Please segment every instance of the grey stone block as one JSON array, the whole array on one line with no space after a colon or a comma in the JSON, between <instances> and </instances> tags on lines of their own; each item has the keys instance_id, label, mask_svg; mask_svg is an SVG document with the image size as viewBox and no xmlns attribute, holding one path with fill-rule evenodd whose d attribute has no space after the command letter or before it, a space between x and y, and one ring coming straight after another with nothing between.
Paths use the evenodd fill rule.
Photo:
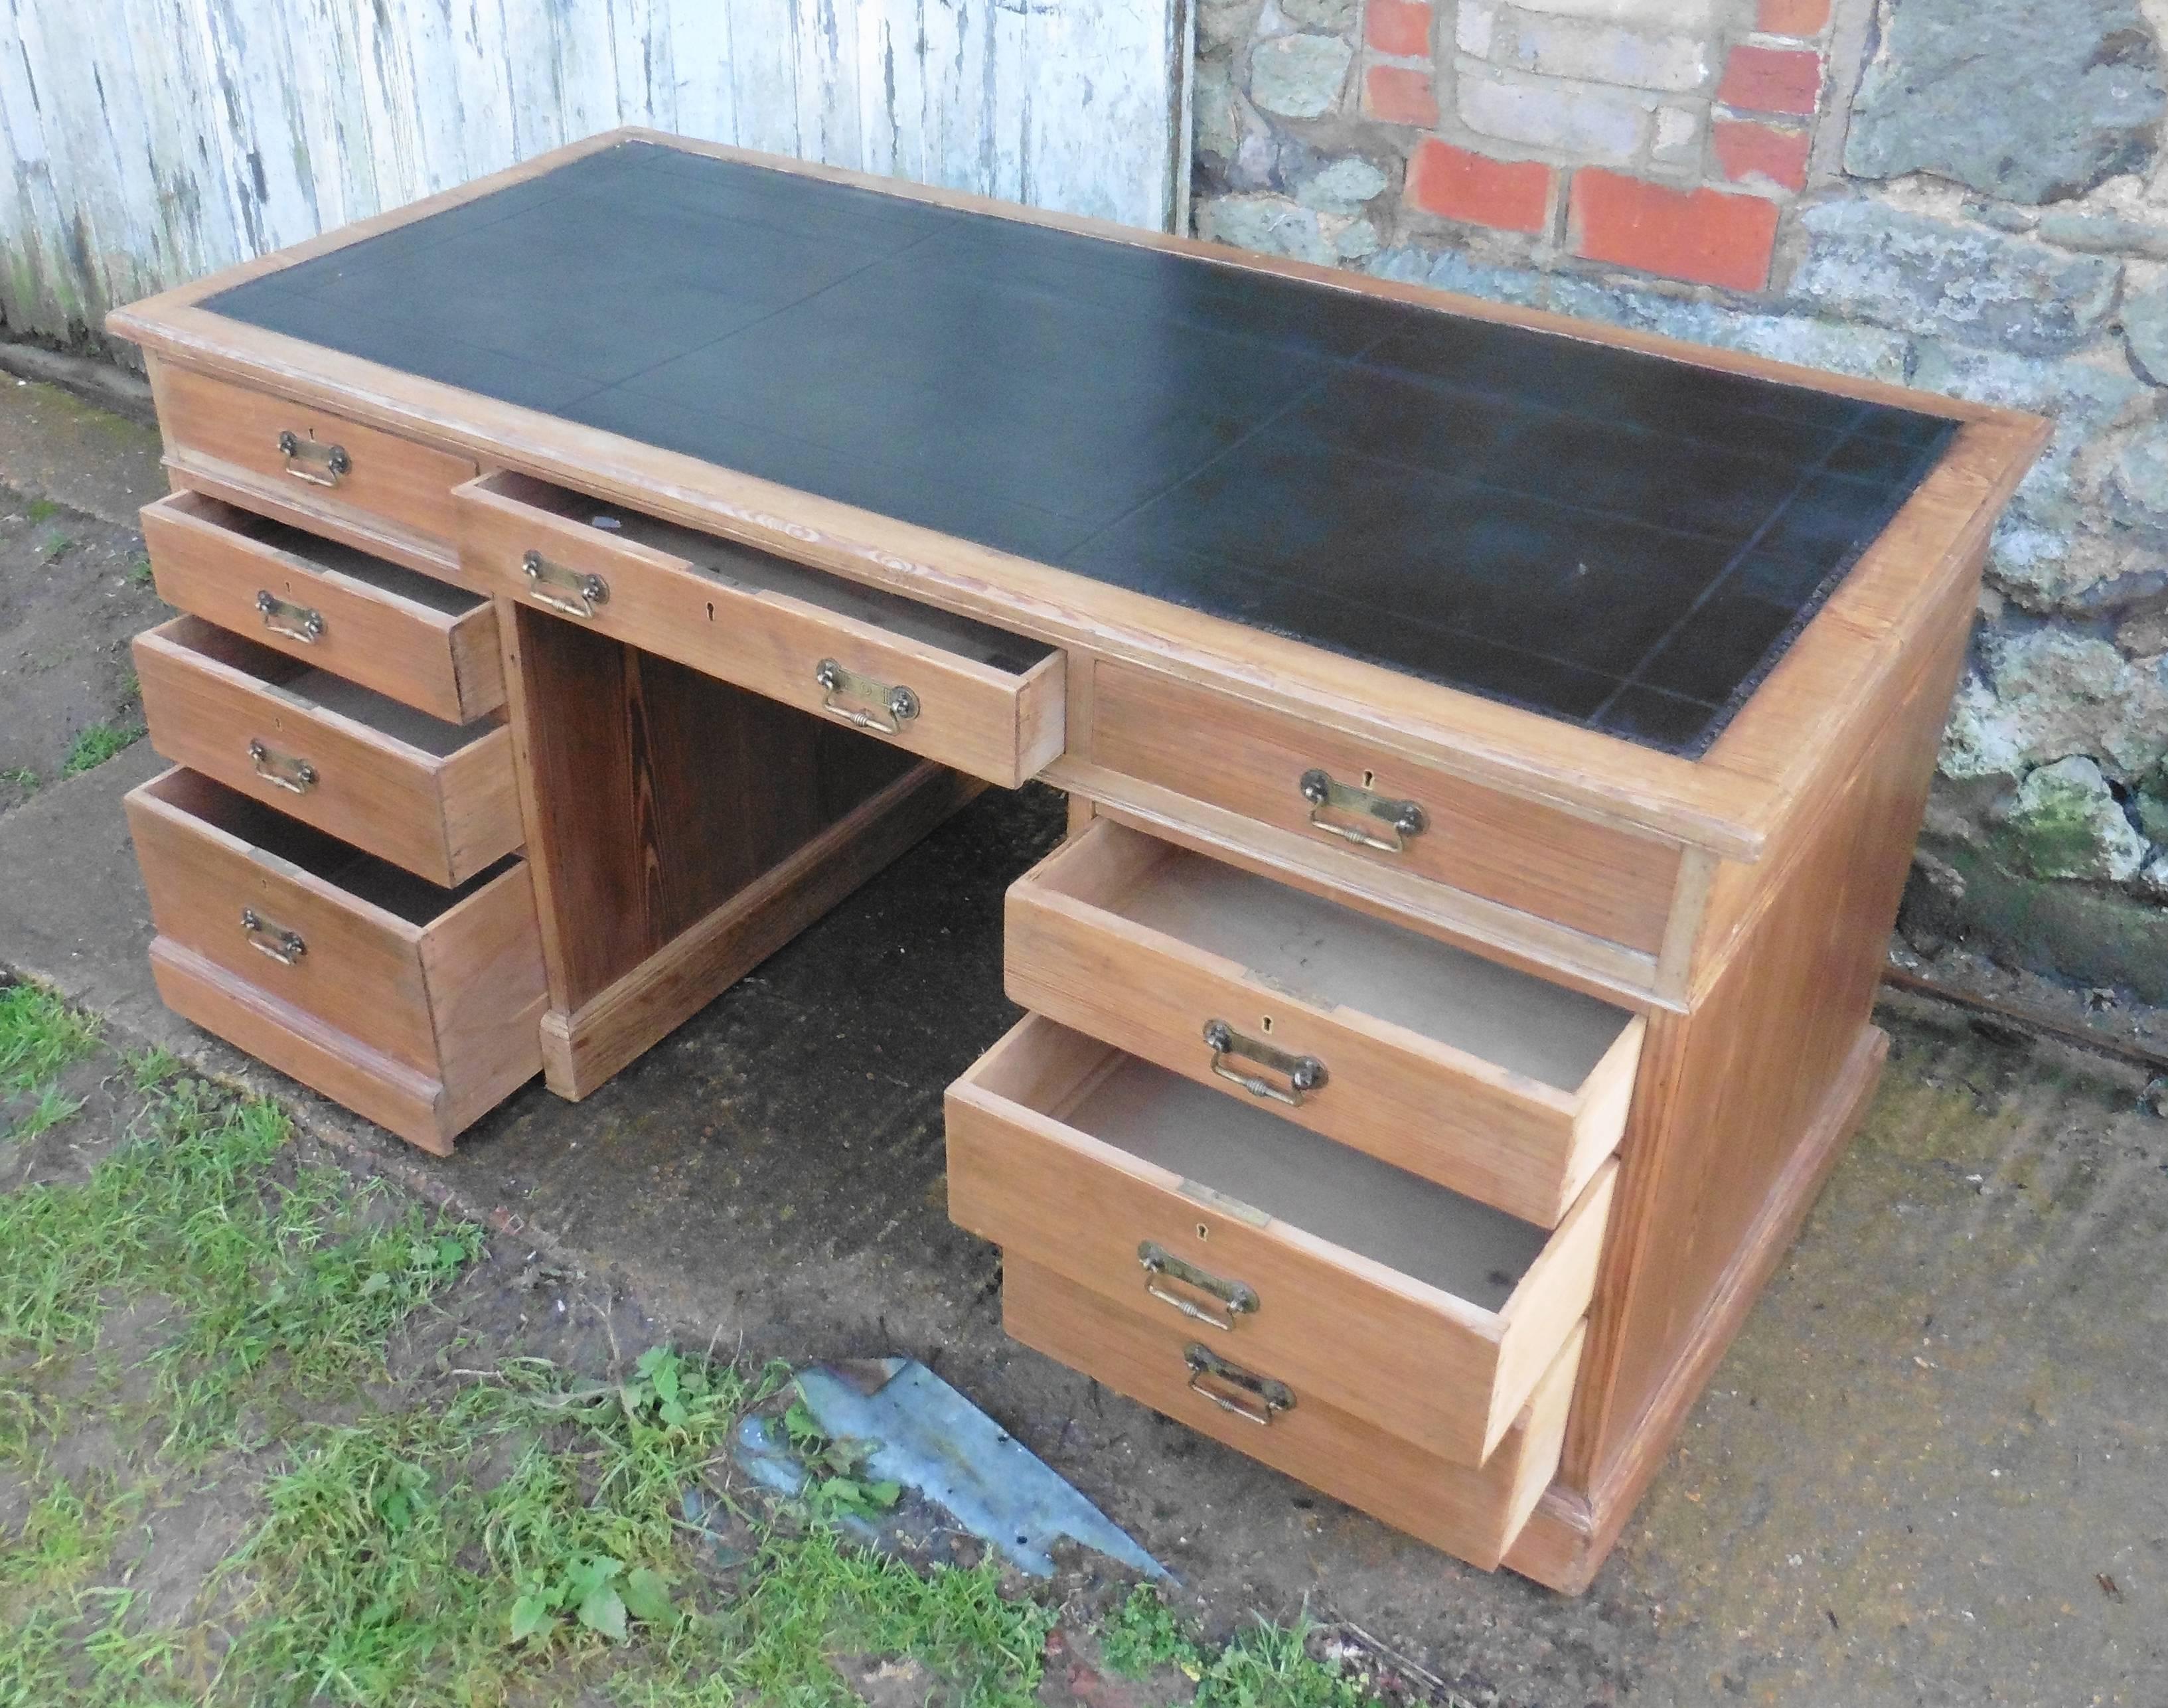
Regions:
<instances>
[{"instance_id":1,"label":"grey stone block","mask_svg":"<svg viewBox=\"0 0 2168 1708\"><path fill-rule=\"evenodd\" d=\"M1251 54L1250 94L1258 107L1287 117L1315 118L1332 111L1338 104L1354 51L1348 43L1336 37L1299 32L1258 44Z\"/></svg>"},{"instance_id":2,"label":"grey stone block","mask_svg":"<svg viewBox=\"0 0 2168 1708\"><path fill-rule=\"evenodd\" d=\"M1853 176L1885 179L1917 172L1933 173L2009 200L2039 204L2082 194L2114 173L2137 169L2153 158L2155 125L2168 108L2158 42L2134 0L1893 0L1880 52L1866 73L1855 103L1844 162Z\"/></svg>"},{"instance_id":3,"label":"grey stone block","mask_svg":"<svg viewBox=\"0 0 2168 1708\"><path fill-rule=\"evenodd\" d=\"M1269 194L1241 194L1212 199L1200 205L1197 215L1198 235L1202 237L1261 252L1281 254L1320 264L1331 264L1336 257L1322 235L1316 213L1283 196Z\"/></svg>"},{"instance_id":4,"label":"grey stone block","mask_svg":"<svg viewBox=\"0 0 2168 1708\"><path fill-rule=\"evenodd\" d=\"M2133 368L2140 378L2155 386L2168 386L2168 290L2155 289L2126 300L2120 318Z\"/></svg>"},{"instance_id":5,"label":"grey stone block","mask_svg":"<svg viewBox=\"0 0 2168 1708\"><path fill-rule=\"evenodd\" d=\"M2044 627L2021 636L1989 636L1983 645L1988 676L1969 676L1959 691L1941 756L1941 770L1953 779L2022 774L2032 767L2079 754L2092 759L2111 777L2123 780L2150 774L2168 754L2168 680L2162 659L2129 661L2109 641Z\"/></svg>"},{"instance_id":6,"label":"grey stone block","mask_svg":"<svg viewBox=\"0 0 2168 1708\"><path fill-rule=\"evenodd\" d=\"M1384 191L1389 182L1385 174L1369 161L1358 157L1347 157L1331 162L1296 188L1296 199L1305 206L1326 213L1354 214Z\"/></svg>"},{"instance_id":7,"label":"grey stone block","mask_svg":"<svg viewBox=\"0 0 2168 1708\"><path fill-rule=\"evenodd\" d=\"M2004 816L2001 831L2018 868L2037 877L2127 882L2139 875L2148 849L2123 811L2098 765L2088 758L2073 756L2034 769L2025 779Z\"/></svg>"},{"instance_id":8,"label":"grey stone block","mask_svg":"<svg viewBox=\"0 0 2168 1708\"><path fill-rule=\"evenodd\" d=\"M2115 304L2122 267L2105 258L2066 254L2020 238L1894 210L1871 201L1855 200L1822 204L1801 214L1809 249L1790 290L1794 299L1826 314L1860 318L1894 328L2046 356L2081 345L2102 330Z\"/></svg>"}]
</instances>

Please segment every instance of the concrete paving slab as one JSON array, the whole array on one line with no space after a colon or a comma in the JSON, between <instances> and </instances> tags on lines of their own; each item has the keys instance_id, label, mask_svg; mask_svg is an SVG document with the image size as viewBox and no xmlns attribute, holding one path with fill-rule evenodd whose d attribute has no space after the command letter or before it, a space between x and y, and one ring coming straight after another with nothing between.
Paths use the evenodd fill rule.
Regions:
<instances>
[{"instance_id":1,"label":"concrete paving slab","mask_svg":"<svg viewBox=\"0 0 2168 1708\"><path fill-rule=\"evenodd\" d=\"M139 507L165 493L168 486L160 465L161 441L156 428L129 417L98 408L58 386L16 376L0 376L0 483L56 502L116 525L133 526Z\"/></svg>"}]
</instances>

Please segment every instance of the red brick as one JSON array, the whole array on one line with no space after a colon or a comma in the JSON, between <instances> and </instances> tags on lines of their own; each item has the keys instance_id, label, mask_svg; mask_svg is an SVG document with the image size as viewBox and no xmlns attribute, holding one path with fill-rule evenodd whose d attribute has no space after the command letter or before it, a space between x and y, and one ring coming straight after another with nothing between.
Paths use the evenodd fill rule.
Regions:
<instances>
[{"instance_id":1,"label":"red brick","mask_svg":"<svg viewBox=\"0 0 2168 1708\"><path fill-rule=\"evenodd\" d=\"M1819 104L1822 64L1820 55L1810 50L1772 48L1749 45L1732 50L1717 98L1726 105L1749 111L1807 116L1815 114Z\"/></svg>"},{"instance_id":2,"label":"red brick","mask_svg":"<svg viewBox=\"0 0 2168 1708\"><path fill-rule=\"evenodd\" d=\"M1365 82L1365 107L1371 115L1390 122L1429 129L1437 125L1439 114L1431 76L1427 72L1410 68L1383 66L1369 67Z\"/></svg>"},{"instance_id":3,"label":"red brick","mask_svg":"<svg viewBox=\"0 0 2168 1708\"><path fill-rule=\"evenodd\" d=\"M1370 47L1382 53L1403 56L1428 56L1430 51L1432 9L1428 3L1417 3L1417 0L1368 0L1365 20L1366 39Z\"/></svg>"},{"instance_id":4,"label":"red brick","mask_svg":"<svg viewBox=\"0 0 2168 1708\"><path fill-rule=\"evenodd\" d=\"M1763 33L1804 39L1817 37L1828 24L1831 0L1759 0L1757 29Z\"/></svg>"},{"instance_id":5,"label":"red brick","mask_svg":"<svg viewBox=\"0 0 2168 1708\"><path fill-rule=\"evenodd\" d=\"M1811 141L1810 134L1802 130L1786 130L1756 123L1719 119L1713 124L1713 136L1717 159L1725 178L1737 182L1756 173L1794 191L1804 188Z\"/></svg>"},{"instance_id":6,"label":"red brick","mask_svg":"<svg viewBox=\"0 0 2168 1708\"><path fill-rule=\"evenodd\" d=\"M1570 190L1571 239L1574 253L1586 258L1740 290L1759 290L1767 284L1779 215L1776 204L1762 198L1702 189L1687 194L1604 170L1588 168L1576 173Z\"/></svg>"},{"instance_id":7,"label":"red brick","mask_svg":"<svg viewBox=\"0 0 2168 1708\"><path fill-rule=\"evenodd\" d=\"M1539 163L1500 162L1430 137L1421 143L1410 163L1405 193L1407 200L1420 210L1449 220L1534 234L1544 230L1548 216L1553 168Z\"/></svg>"}]
</instances>

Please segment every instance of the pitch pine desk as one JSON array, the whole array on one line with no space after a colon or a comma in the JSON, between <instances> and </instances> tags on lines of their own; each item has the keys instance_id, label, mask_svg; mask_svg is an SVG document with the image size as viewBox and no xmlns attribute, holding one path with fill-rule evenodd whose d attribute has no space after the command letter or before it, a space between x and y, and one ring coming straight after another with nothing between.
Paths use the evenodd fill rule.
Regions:
<instances>
[{"instance_id":1,"label":"pitch pine desk","mask_svg":"<svg viewBox=\"0 0 2168 1708\"><path fill-rule=\"evenodd\" d=\"M1003 1247L1006 1322L1027 1344L1461 1556L1573 1591L1586 1586L1857 1121L1885 1049L1868 1014L1995 515L2043 440L2035 419L1186 242L622 131L121 311L110 324L147 352L174 491L144 513L157 586L183 615L137 643L151 739L176 766L128 801L173 1008L432 1151L529 1078L586 1095L983 787L1042 778L1071 794L1071 837L1009 894L1006 980L1028 1015L949 1092L951 1215Z\"/></svg>"}]
</instances>

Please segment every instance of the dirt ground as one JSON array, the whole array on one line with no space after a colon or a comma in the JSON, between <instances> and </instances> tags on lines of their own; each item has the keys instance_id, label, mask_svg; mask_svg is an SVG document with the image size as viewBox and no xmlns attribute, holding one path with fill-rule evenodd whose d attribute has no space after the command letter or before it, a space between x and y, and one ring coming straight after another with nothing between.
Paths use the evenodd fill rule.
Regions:
<instances>
[{"instance_id":1,"label":"dirt ground","mask_svg":"<svg viewBox=\"0 0 2168 1708\"><path fill-rule=\"evenodd\" d=\"M140 530L95 518L50 500L0 485L0 811L60 778L77 742L90 730L140 732L142 716L127 644L132 636L158 620L166 609L152 588Z\"/></svg>"}]
</instances>

